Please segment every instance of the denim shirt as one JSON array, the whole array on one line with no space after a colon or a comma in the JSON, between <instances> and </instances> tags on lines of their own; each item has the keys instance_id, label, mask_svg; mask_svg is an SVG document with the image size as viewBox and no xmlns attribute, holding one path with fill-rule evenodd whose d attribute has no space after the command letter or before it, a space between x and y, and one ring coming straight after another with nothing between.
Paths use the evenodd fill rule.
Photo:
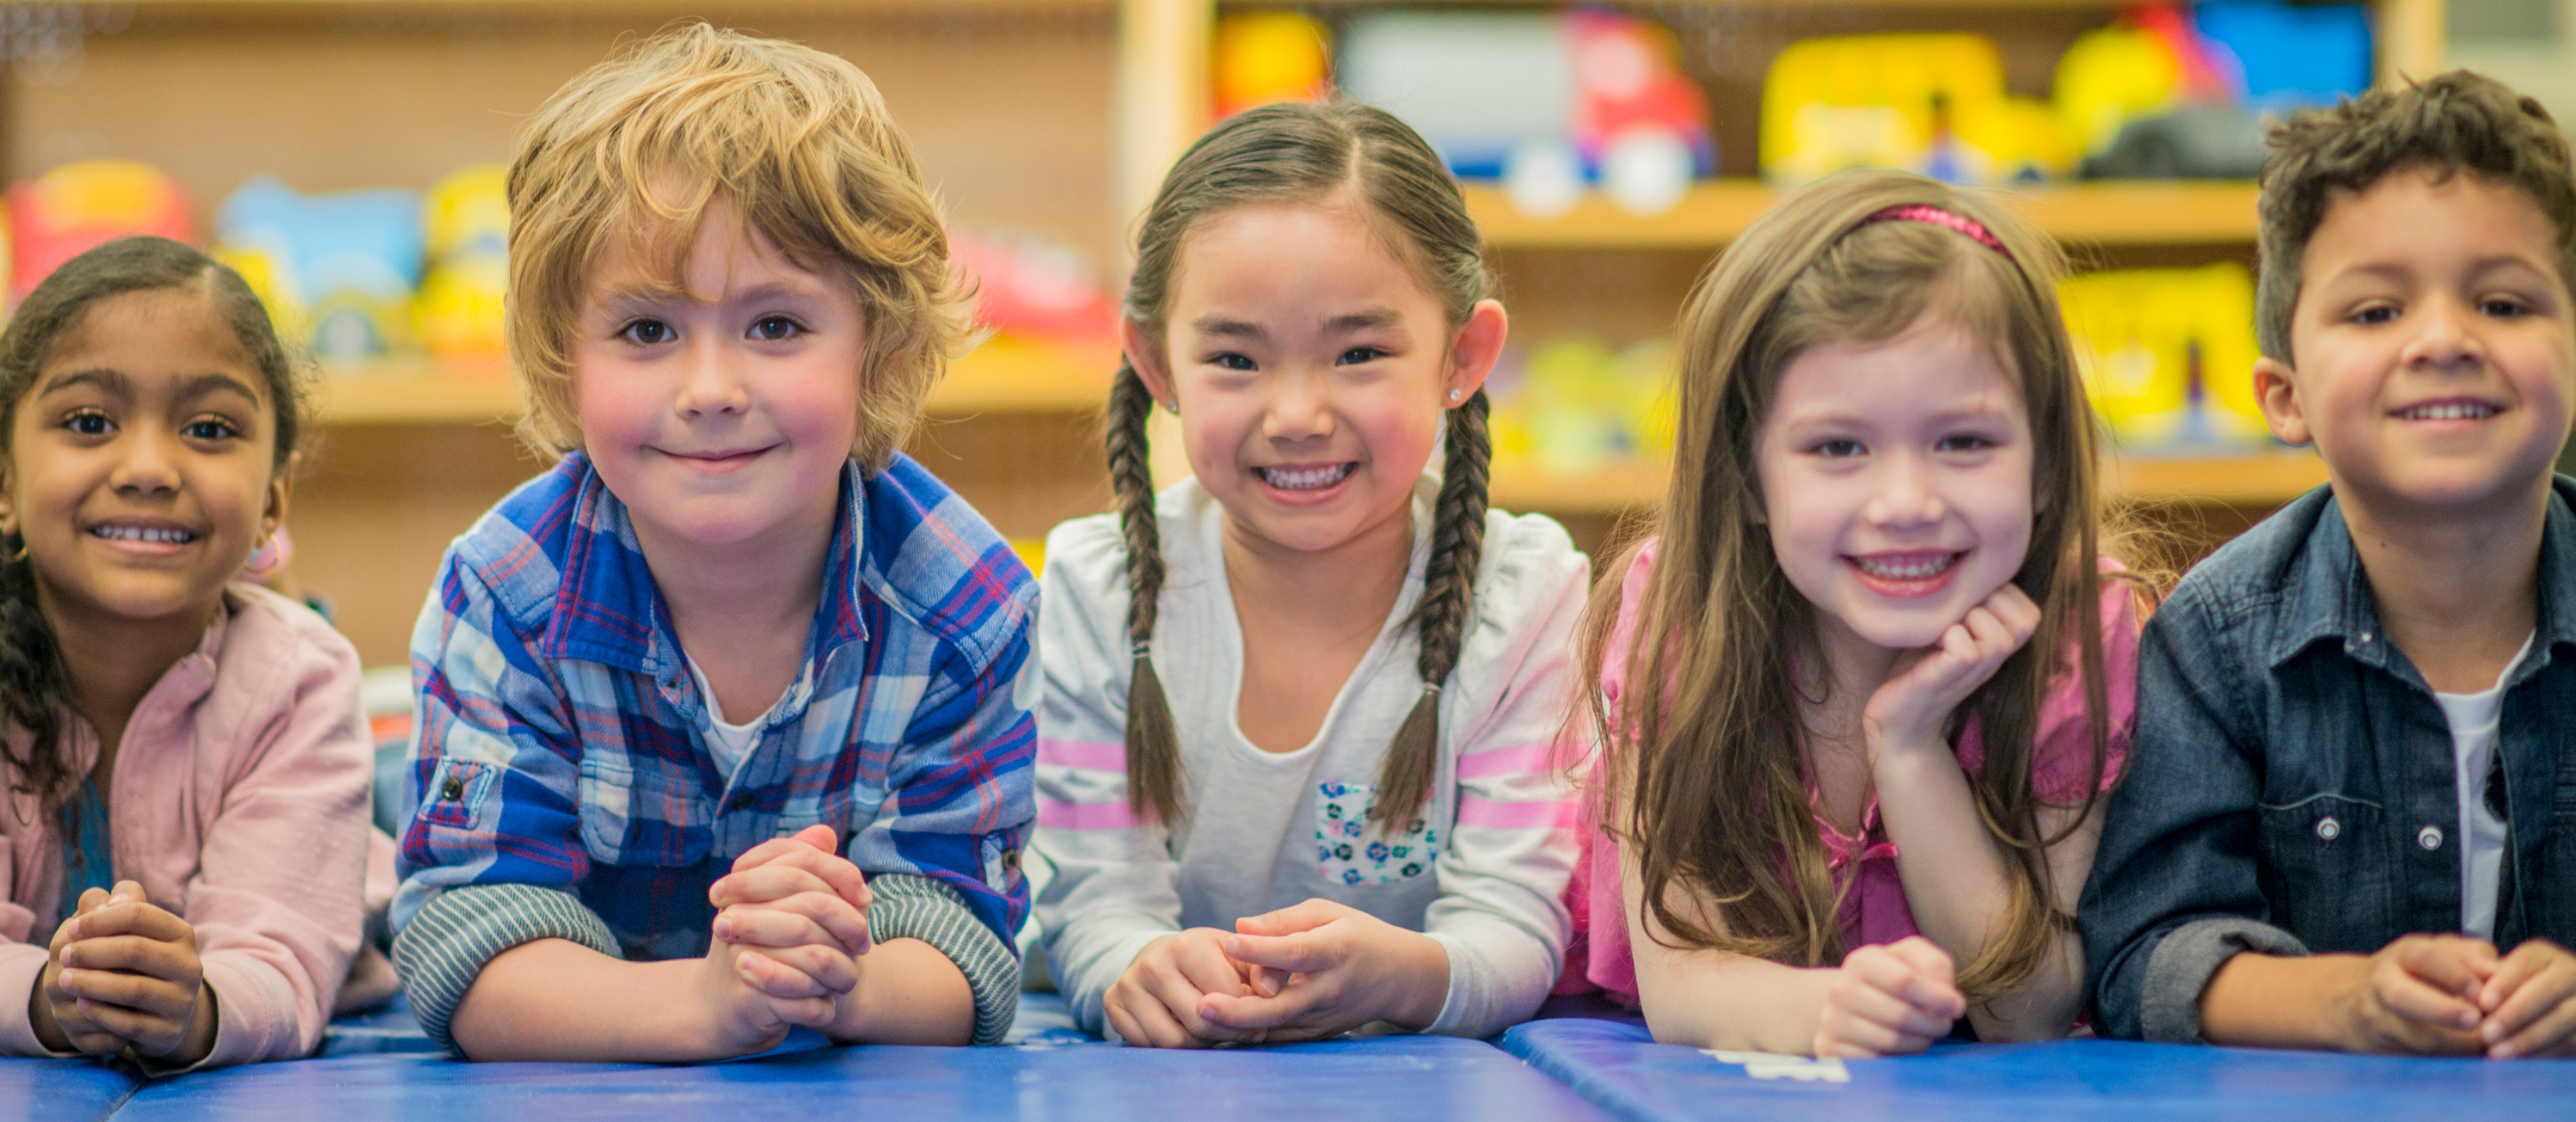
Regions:
<instances>
[{"instance_id":1,"label":"denim shirt","mask_svg":"<svg viewBox=\"0 0 2576 1122\"><path fill-rule=\"evenodd\" d=\"M2409 933L2459 932L2462 900L2453 739L2430 686L2383 632L2355 547L2330 488L2316 489L2222 548L2185 578L2145 628L2140 651L2137 724L2127 777L2114 796L2080 915L2095 1027L2104 1036L2178 1042L2200 1040L2198 1001L2211 976L2233 954L2370 953ZM2504 950L2530 937L2576 946L2576 512L2576 479L2557 477L2549 496L2540 555L2534 644L2506 680L2498 738L2509 828L2493 941Z\"/></svg>"}]
</instances>

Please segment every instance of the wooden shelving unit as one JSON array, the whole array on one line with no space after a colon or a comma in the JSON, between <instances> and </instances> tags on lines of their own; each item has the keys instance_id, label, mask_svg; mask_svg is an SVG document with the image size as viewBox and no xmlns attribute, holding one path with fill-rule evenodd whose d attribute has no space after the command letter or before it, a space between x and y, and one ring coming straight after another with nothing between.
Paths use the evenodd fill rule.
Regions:
<instances>
[{"instance_id":1,"label":"wooden shelving unit","mask_svg":"<svg viewBox=\"0 0 2576 1122\"><path fill-rule=\"evenodd\" d=\"M366 363L327 365L316 393L319 419L325 425L478 424L515 421L523 405L519 392L500 359L442 359L407 357ZM997 338L953 362L929 403L931 413L948 418L993 414L1077 413L1100 409L1119 358L1113 347L1072 347Z\"/></svg>"},{"instance_id":2,"label":"wooden shelving unit","mask_svg":"<svg viewBox=\"0 0 2576 1122\"><path fill-rule=\"evenodd\" d=\"M2064 241L2100 245L2153 245L2251 242L2256 233L2256 187L2250 182L2216 181L2102 182L1997 191L2048 233ZM1619 208L1594 191L1565 214L1540 219L1521 212L1494 186L1469 186L1468 203L1489 243L1498 248L1715 248L1729 242L1780 198L1781 191L1759 180L1714 180L1695 186L1672 211L1639 216Z\"/></svg>"},{"instance_id":3,"label":"wooden shelving unit","mask_svg":"<svg viewBox=\"0 0 2576 1122\"><path fill-rule=\"evenodd\" d=\"M2282 504L2327 481L2323 462L2310 453L2294 450L2253 455L2204 458L2113 457L2106 461L2104 497L2123 502L2197 502L2262 509ZM1529 464L1499 463L1492 474L1491 496L1494 506L1513 511L1533 510L1573 514L1617 514L1644 509L1663 500L1670 466L1662 461L1634 461L1577 471L1553 471Z\"/></svg>"}]
</instances>

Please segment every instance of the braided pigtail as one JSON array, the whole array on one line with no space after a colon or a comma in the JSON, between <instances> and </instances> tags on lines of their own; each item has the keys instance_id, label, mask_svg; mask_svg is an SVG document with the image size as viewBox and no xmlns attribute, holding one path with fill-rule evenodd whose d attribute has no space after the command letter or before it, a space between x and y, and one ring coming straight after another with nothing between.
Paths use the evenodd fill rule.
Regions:
<instances>
[{"instance_id":1,"label":"braided pigtail","mask_svg":"<svg viewBox=\"0 0 2576 1122\"><path fill-rule=\"evenodd\" d=\"M1122 362L1112 387L1106 440L1111 479L1118 503L1126 553L1130 598L1127 621L1132 661L1125 734L1129 810L1141 820L1148 815L1168 825L1180 822L1183 780L1177 733L1169 702L1150 655L1166 568L1161 554L1147 430L1155 400L1131 365Z\"/></svg>"},{"instance_id":2,"label":"braided pigtail","mask_svg":"<svg viewBox=\"0 0 2576 1122\"><path fill-rule=\"evenodd\" d=\"M1406 832L1434 787L1439 756L1438 710L1441 691L1458 661L1472 607L1472 593L1481 557L1488 503L1490 445L1487 396L1481 389L1448 413L1445 469L1434 515L1430 553L1425 563L1423 595L1415 614L1419 647L1417 668L1425 689L1397 732L1384 759L1369 820L1386 836Z\"/></svg>"},{"instance_id":3,"label":"braided pigtail","mask_svg":"<svg viewBox=\"0 0 2576 1122\"><path fill-rule=\"evenodd\" d=\"M8 554L0 559L0 715L29 734L23 754L12 739L0 740L0 755L17 778L12 791L34 796L40 805L53 809L65 805L79 779L62 750L63 707L71 692L68 677L54 635L39 606L32 562L18 552L24 547L23 535L11 534L0 545Z\"/></svg>"}]
</instances>

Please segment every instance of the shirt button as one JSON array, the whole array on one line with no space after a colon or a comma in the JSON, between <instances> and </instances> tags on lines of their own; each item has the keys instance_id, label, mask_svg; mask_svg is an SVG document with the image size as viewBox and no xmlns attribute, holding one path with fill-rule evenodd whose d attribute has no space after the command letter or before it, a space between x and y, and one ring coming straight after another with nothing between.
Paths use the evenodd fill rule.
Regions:
<instances>
[{"instance_id":1,"label":"shirt button","mask_svg":"<svg viewBox=\"0 0 2576 1122\"><path fill-rule=\"evenodd\" d=\"M464 790L464 784L459 777L452 775L446 778L441 790L442 797L448 801L454 801L461 800Z\"/></svg>"},{"instance_id":2,"label":"shirt button","mask_svg":"<svg viewBox=\"0 0 2576 1122\"><path fill-rule=\"evenodd\" d=\"M2315 834L2320 840L2330 842L2339 837L2341 830L2341 824L2335 816L2327 816L2320 819L2315 826Z\"/></svg>"},{"instance_id":3,"label":"shirt button","mask_svg":"<svg viewBox=\"0 0 2576 1122\"><path fill-rule=\"evenodd\" d=\"M2417 841L2420 847L2428 851L2440 850L2444 840L2444 833L2438 826L2426 825L2417 834Z\"/></svg>"},{"instance_id":4,"label":"shirt button","mask_svg":"<svg viewBox=\"0 0 2576 1122\"><path fill-rule=\"evenodd\" d=\"M1020 867L1021 861L1020 851L1015 848L1004 849L1000 855L1000 862L1005 871L1015 871Z\"/></svg>"},{"instance_id":5,"label":"shirt button","mask_svg":"<svg viewBox=\"0 0 2576 1122\"><path fill-rule=\"evenodd\" d=\"M726 807L727 812L741 812L751 809L755 801L754 795L749 792L739 792L727 802Z\"/></svg>"}]
</instances>

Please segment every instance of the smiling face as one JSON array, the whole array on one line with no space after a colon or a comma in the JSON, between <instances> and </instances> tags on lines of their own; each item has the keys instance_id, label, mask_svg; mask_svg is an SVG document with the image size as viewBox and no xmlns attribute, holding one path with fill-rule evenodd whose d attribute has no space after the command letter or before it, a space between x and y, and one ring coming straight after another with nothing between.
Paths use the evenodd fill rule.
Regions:
<instances>
[{"instance_id":1,"label":"smiling face","mask_svg":"<svg viewBox=\"0 0 2576 1122\"><path fill-rule=\"evenodd\" d=\"M1441 430L1444 407L1477 391L1500 349L1506 326L1498 303L1479 303L1464 327L1451 327L1438 301L1351 208L1327 204L1236 207L1210 216L1189 234L1165 311L1168 327L1160 341L1129 325L1127 349L1158 399L1178 402L1187 458L1199 483L1224 506L1234 531L1292 551L1323 552L1406 518L1410 496Z\"/></svg>"},{"instance_id":2,"label":"smiling face","mask_svg":"<svg viewBox=\"0 0 2576 1122\"><path fill-rule=\"evenodd\" d=\"M855 439L858 384L863 354L864 312L849 283L791 261L720 200L710 205L682 269L683 293L659 292L633 254L615 243L601 256L570 353L583 445L610 490L624 503L649 554L673 545L756 549L829 534L837 511L839 480Z\"/></svg>"},{"instance_id":3,"label":"smiling face","mask_svg":"<svg viewBox=\"0 0 2576 1122\"><path fill-rule=\"evenodd\" d=\"M290 484L275 462L274 408L263 377L201 292L153 289L101 299L54 342L27 395L15 405L0 528L22 535L50 609L67 615L102 614L128 620L185 619L200 628L224 585L283 518Z\"/></svg>"},{"instance_id":4,"label":"smiling face","mask_svg":"<svg viewBox=\"0 0 2576 1122\"><path fill-rule=\"evenodd\" d=\"M1895 651L1925 646L2013 577L2026 557L2033 526L2034 443L2018 386L1987 349L1944 322L1929 316L1893 339L1871 344L1828 342L1805 348L1784 368L1757 437L1756 458L1764 511L1776 557L1789 582L1816 607L1828 636L1846 635Z\"/></svg>"},{"instance_id":5,"label":"smiling face","mask_svg":"<svg viewBox=\"0 0 2576 1122\"><path fill-rule=\"evenodd\" d=\"M2275 434L2292 443L2315 442L2342 493L2404 504L2453 507L2499 501L2519 506L2547 485L2552 462L2568 434L2576 382L2576 330L2571 327L2568 291L2556 260L2557 232L2525 191L2466 171L2437 183L2429 170L2392 171L2360 193L2339 193L2303 252L2303 286L2290 323L2294 369L2268 359L2258 366L2257 383Z\"/></svg>"}]
</instances>

